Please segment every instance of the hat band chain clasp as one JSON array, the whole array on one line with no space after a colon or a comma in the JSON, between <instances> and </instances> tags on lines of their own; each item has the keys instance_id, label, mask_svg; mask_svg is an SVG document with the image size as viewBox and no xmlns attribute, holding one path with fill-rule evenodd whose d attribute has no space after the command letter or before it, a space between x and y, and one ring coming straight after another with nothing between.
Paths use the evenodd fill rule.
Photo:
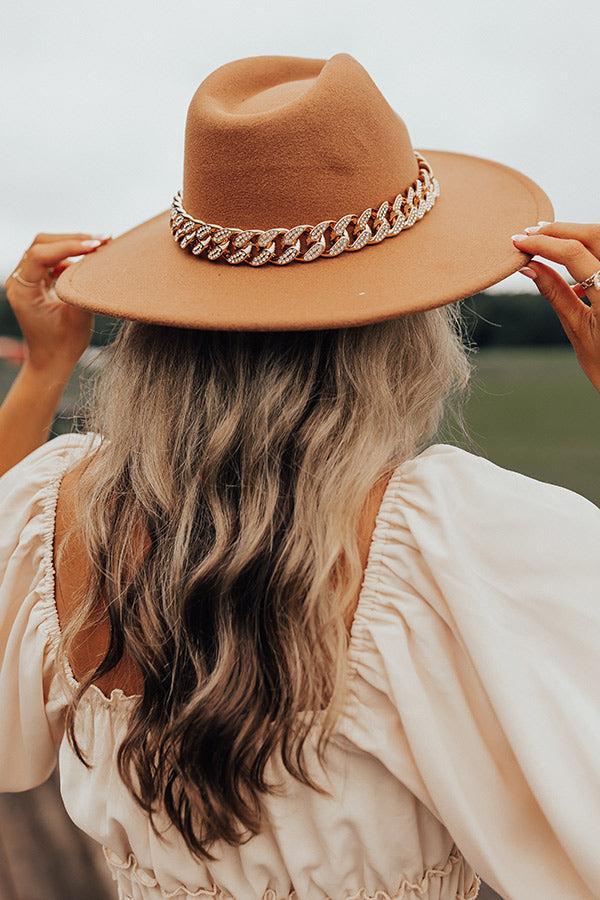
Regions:
<instances>
[{"instance_id":1,"label":"hat band chain clasp","mask_svg":"<svg viewBox=\"0 0 600 900\"><path fill-rule=\"evenodd\" d=\"M244 263L257 267L269 263L285 265L295 260L309 262L321 257L330 258L338 256L345 251L355 251L397 235L410 228L432 209L440 193L440 186L429 164L422 155L414 151L419 164L419 176L405 193L399 193L392 202L385 200L376 208L367 208L360 215L348 214L336 220L326 220L316 225L299 225L291 228L243 229L207 223L193 217L183 208L181 191L175 195L171 208L170 225L173 237L180 247L199 257L204 256L211 261L224 260L233 265Z\"/></svg>"}]
</instances>

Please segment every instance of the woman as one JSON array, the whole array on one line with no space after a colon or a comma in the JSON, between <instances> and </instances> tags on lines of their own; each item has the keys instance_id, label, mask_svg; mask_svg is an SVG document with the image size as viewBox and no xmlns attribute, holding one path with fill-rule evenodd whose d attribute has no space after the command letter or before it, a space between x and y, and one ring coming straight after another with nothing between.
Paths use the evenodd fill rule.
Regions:
<instances>
[{"instance_id":1,"label":"woman","mask_svg":"<svg viewBox=\"0 0 600 900\"><path fill-rule=\"evenodd\" d=\"M578 288L538 259L521 268L553 305L591 382L600 390L600 227L556 222L525 227L525 211L550 212L544 192L519 173L484 161L442 153L414 154L403 124L351 56L328 60L254 59L226 65L201 84L188 112L183 192L172 209L114 241L85 234L38 235L7 282L7 293L27 340L28 358L0 411L0 692L0 790L25 790L44 781L60 758L62 795L71 818L101 844L122 898L207 896L245 898L475 898L481 877L508 899L600 897L597 819L600 809L599 663L600 511L581 496L500 468L474 454L431 442L451 397L465 388L470 370L452 301L513 272L534 255L566 265ZM131 320L122 326L99 378L88 433L45 440L58 397L90 337L93 308ZM390 177L402 172L400 195L360 215L343 217L351 196L393 197ZM335 215L319 225L268 229L276 221L320 221L327 206ZM340 143L338 129L350 127L354 140Z\"/></svg>"}]
</instances>

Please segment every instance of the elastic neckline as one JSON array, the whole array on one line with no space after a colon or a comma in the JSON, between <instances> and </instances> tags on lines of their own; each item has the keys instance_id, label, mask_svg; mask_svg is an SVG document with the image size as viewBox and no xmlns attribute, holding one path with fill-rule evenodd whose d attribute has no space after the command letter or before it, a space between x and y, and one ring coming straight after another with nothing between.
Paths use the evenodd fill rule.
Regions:
<instances>
[{"instance_id":1,"label":"elastic neckline","mask_svg":"<svg viewBox=\"0 0 600 900\"><path fill-rule=\"evenodd\" d=\"M100 437L92 432L88 432L85 436L94 435L89 448L80 445L63 461L58 470L45 486L43 500L44 541L42 562L45 583L43 593L46 602L49 621L46 621L46 629L54 656L56 658L61 631L56 602L56 573L54 565L54 546L56 513L59 491L64 477L80 452L82 457L89 451ZM142 695L126 695L121 688L114 688L109 697L93 682L85 691L83 697L94 697L99 704L106 707L114 707L118 704L134 704ZM74 674L69 659L64 659L64 669L68 685L77 692L81 686Z\"/></svg>"},{"instance_id":2,"label":"elastic neckline","mask_svg":"<svg viewBox=\"0 0 600 900\"><path fill-rule=\"evenodd\" d=\"M350 631L350 636L347 651L350 663L357 652L362 630L368 617L366 613L373 605L382 573L380 566L383 548L386 544L391 526L387 514L397 499L400 482L402 478L405 461L394 468L385 488L375 519L375 523L372 531L366 563L363 573L363 579Z\"/></svg>"},{"instance_id":3,"label":"elastic neckline","mask_svg":"<svg viewBox=\"0 0 600 900\"><path fill-rule=\"evenodd\" d=\"M347 650L348 671L351 678L355 673L353 662L359 652L361 633L368 618L367 613L376 601L377 587L381 577L380 561L390 528L390 523L387 514L396 501L403 467L414 458L401 463L393 469L385 488L375 519L360 591L349 635ZM44 542L43 565L45 576L44 596L47 602L50 626L46 628L55 656L61 636L61 630L56 603L56 574L54 563L55 518L59 492L64 477L71 467L74 458L70 454L44 488L43 510L44 520ZM113 688L108 696L93 682L82 695L88 699L94 698L101 706L114 709L119 706L131 707L141 698L142 694L127 694L120 688ZM65 674L70 687L76 691L82 686L75 676L69 660L64 659ZM320 710L321 715L326 711Z\"/></svg>"}]
</instances>

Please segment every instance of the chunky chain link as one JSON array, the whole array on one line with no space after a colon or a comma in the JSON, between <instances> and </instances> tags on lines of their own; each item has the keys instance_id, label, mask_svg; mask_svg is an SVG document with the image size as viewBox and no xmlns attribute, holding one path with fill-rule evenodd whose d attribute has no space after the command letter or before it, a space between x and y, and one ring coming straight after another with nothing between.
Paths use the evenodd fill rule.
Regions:
<instances>
[{"instance_id":1,"label":"chunky chain link","mask_svg":"<svg viewBox=\"0 0 600 900\"><path fill-rule=\"evenodd\" d=\"M223 259L232 264L246 263L256 267L269 263L285 265L293 261L309 262L321 257L333 258L345 251L355 251L397 235L411 227L431 210L440 192L439 184L425 158L415 151L419 166L419 176L406 192L398 194L392 202L385 200L376 208L367 208L360 215L348 214L336 220L325 220L316 225L299 225L288 229L279 227L266 230L246 229L211 224L193 217L184 209L180 191L175 195L171 208L170 227L175 241L196 256L203 256L212 261Z\"/></svg>"}]
</instances>

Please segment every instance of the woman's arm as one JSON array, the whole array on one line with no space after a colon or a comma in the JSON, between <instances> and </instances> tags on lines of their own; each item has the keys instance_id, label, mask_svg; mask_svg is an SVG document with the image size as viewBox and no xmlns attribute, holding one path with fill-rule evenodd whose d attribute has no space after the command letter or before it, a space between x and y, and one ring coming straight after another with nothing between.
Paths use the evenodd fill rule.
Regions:
<instances>
[{"instance_id":1,"label":"woman's arm","mask_svg":"<svg viewBox=\"0 0 600 900\"><path fill-rule=\"evenodd\" d=\"M0 476L39 446L46 441L60 397L69 378L70 372L62 373L49 370L36 370L27 361L23 365L0 408Z\"/></svg>"},{"instance_id":2,"label":"woman's arm","mask_svg":"<svg viewBox=\"0 0 600 900\"><path fill-rule=\"evenodd\" d=\"M67 258L92 252L109 238L93 238L90 234L41 234L36 237L5 284L7 298L19 323L27 348L27 358L0 409L0 476L47 440L57 405L74 367L90 340L93 318L91 314L62 303L53 291L52 280L68 265Z\"/></svg>"},{"instance_id":3,"label":"woman's arm","mask_svg":"<svg viewBox=\"0 0 600 900\"><path fill-rule=\"evenodd\" d=\"M600 273L596 284L583 291L579 288L579 283L600 272L600 225L559 222L543 223L525 229L526 234L513 236L513 241L518 249L563 265L578 283L572 286L554 269L542 262L534 260L521 270L523 274L534 280L540 292L551 303L574 349L583 370L596 389L600 392ZM583 302L582 295L589 299L589 305Z\"/></svg>"}]
</instances>

